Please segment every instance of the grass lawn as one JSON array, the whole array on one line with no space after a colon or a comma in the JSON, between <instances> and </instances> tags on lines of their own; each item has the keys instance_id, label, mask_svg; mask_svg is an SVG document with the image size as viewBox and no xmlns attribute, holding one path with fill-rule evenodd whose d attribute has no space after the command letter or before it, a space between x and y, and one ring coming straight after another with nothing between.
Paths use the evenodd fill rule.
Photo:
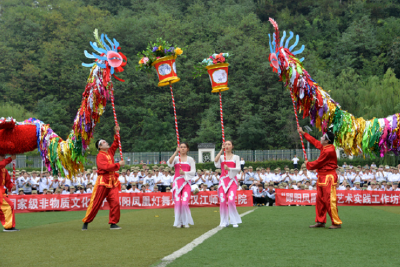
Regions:
<instances>
[{"instance_id":1,"label":"grass lawn","mask_svg":"<svg viewBox=\"0 0 400 267\"><path fill-rule=\"evenodd\" d=\"M109 266L149 266L182 247L204 233L219 225L219 217L218 208L191 208L195 225L188 229L179 229L172 227L174 219L173 209L131 210L121 210L121 219L119 225L123 229L110 231L108 223L108 211L100 211L95 219L89 226L89 231L81 231L82 221L85 211L61 212L47 212L16 214L16 227L22 231L12 233L0 232L0 251L1 255L0 266ZM253 208L253 207L238 207L240 214Z\"/></svg>"},{"instance_id":2,"label":"grass lawn","mask_svg":"<svg viewBox=\"0 0 400 267\"><path fill-rule=\"evenodd\" d=\"M339 207L339 214L343 222L343 229L333 230L308 228L314 221L314 207L261 207L242 218L243 224L238 228L226 227L187 254L177 259L168 266L324 266L400 266L399 242L400 238L400 207ZM93 223L89 224L89 230L85 232L80 231L85 212L48 212L16 214L17 227L22 231L13 233L0 232L0 245L1 257L0 266L148 266L157 265L162 258L172 253L219 224L218 208L193 208L192 213L195 225L188 229L173 229L173 209L145 210L122 210L120 226L124 229L110 232L108 222L108 211L100 211ZM252 207L239 207L239 214L254 208Z\"/></svg>"},{"instance_id":3,"label":"grass lawn","mask_svg":"<svg viewBox=\"0 0 400 267\"><path fill-rule=\"evenodd\" d=\"M342 229L332 230L319 228L314 230L307 227L314 223L315 213L315 207L262 207L242 218L243 224L238 229L226 228L207 240L192 251L176 260L167 266L298 266L400 266L400 255L399 251L400 245L400 207L339 207L339 215L344 224ZM331 225L329 217L327 227Z\"/></svg>"}]
</instances>

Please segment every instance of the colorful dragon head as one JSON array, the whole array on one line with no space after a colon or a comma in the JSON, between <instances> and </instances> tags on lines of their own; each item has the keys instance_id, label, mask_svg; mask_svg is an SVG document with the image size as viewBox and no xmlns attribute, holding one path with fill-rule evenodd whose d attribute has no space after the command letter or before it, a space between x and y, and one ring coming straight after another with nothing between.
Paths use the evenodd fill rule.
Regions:
<instances>
[{"instance_id":1,"label":"colorful dragon head","mask_svg":"<svg viewBox=\"0 0 400 267\"><path fill-rule=\"evenodd\" d=\"M94 53L90 54L85 49L84 53L86 57L91 59L95 59L95 63L86 64L88 63L82 63L82 66L87 67L93 67L95 64L101 68L106 70L108 77L112 75L116 79L123 82L125 81L117 77L114 73L119 73L124 71L123 67L127 64L127 58L122 52L118 52L120 49L119 44L115 38L111 41L106 34L101 34L101 39L98 38L98 33L97 28L94 33L97 42L90 42L90 44L94 50L98 52L100 55ZM105 42L104 38L108 41L109 45Z\"/></svg>"},{"instance_id":2,"label":"colorful dragon head","mask_svg":"<svg viewBox=\"0 0 400 267\"><path fill-rule=\"evenodd\" d=\"M272 67L274 72L281 74L282 69L287 69L289 65L289 56L293 56L302 53L305 47L303 44L299 50L292 52L297 45L299 41L299 37L300 36L296 35L296 40L294 44L289 47L289 42L294 36L293 32L289 31L289 37L286 41L284 47L283 45L286 35L286 31L283 32L283 36L280 41L280 35L278 25L274 19L270 18L269 19L275 30L273 34L273 39L271 43L271 37L268 33L269 39L270 53L269 57L269 61L271 62L270 66ZM304 59L304 58L298 59L301 63Z\"/></svg>"}]
</instances>

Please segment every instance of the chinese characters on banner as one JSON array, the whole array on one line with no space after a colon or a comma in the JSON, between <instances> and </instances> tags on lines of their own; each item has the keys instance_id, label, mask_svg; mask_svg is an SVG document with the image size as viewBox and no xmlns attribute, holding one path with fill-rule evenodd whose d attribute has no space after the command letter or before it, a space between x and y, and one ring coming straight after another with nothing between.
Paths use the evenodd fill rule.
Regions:
<instances>
[{"instance_id":1,"label":"chinese characters on banner","mask_svg":"<svg viewBox=\"0 0 400 267\"><path fill-rule=\"evenodd\" d=\"M91 194L73 194L71 195L12 195L8 196L9 200L14 204L13 207L16 213L20 213L40 211L73 211L86 210L90 202ZM119 200L121 209L148 209L169 208L173 208L174 205L171 193L119 193ZM199 192L199 194L191 196L190 207L219 207L219 199L216 191L212 191L208 192ZM237 191L236 204L238 206L253 206L252 191L246 190L248 191ZM108 203L104 199L101 209L105 210L109 209Z\"/></svg>"},{"instance_id":2,"label":"chinese characters on banner","mask_svg":"<svg viewBox=\"0 0 400 267\"><path fill-rule=\"evenodd\" d=\"M400 191L372 191L358 190L360 191L352 190L336 190L337 200L338 206L345 206L378 205L387 206L392 205L399 206ZM289 205L315 205L316 199L317 191L313 190L308 190L276 189L276 206Z\"/></svg>"}]
</instances>

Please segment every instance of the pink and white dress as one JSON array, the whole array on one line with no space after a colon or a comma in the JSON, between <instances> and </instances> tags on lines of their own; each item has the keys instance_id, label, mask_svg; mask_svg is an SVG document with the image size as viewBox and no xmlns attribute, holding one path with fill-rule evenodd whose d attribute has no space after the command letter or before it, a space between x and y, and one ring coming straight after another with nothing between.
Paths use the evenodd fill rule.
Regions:
<instances>
[{"instance_id":1,"label":"pink and white dress","mask_svg":"<svg viewBox=\"0 0 400 267\"><path fill-rule=\"evenodd\" d=\"M196 169L194 161L192 157L187 156L187 162L181 162L181 170L185 173L182 177L180 174L179 158L180 157L176 156L172 164L168 163L168 167L174 167L175 173L172 185L172 195L174 199L175 206L174 207L175 217L175 221L173 226L178 227L182 225L194 224L189 207L189 202L191 198L191 180L194 178Z\"/></svg>"},{"instance_id":2,"label":"pink and white dress","mask_svg":"<svg viewBox=\"0 0 400 267\"><path fill-rule=\"evenodd\" d=\"M230 224L235 225L242 223L242 221L237 211L235 203L238 185L237 176L241 169L240 161L240 157L236 155L233 155L232 159L225 161L223 156L221 156L218 162L214 162L216 168L221 168L221 173L218 190L218 194L220 199L220 215L221 219L220 224L221 227L225 227ZM227 165L230 169L229 171L225 170L224 165Z\"/></svg>"}]
</instances>

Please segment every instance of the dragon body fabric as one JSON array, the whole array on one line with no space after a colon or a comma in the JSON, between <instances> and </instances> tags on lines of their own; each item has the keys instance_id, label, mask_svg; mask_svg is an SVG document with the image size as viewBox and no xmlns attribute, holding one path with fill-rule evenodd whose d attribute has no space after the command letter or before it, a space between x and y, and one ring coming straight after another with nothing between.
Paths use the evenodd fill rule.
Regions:
<instances>
[{"instance_id":1,"label":"dragon body fabric","mask_svg":"<svg viewBox=\"0 0 400 267\"><path fill-rule=\"evenodd\" d=\"M0 154L19 154L31 151L37 148L47 169L55 175L59 174L69 178L84 170L83 168L90 143L93 137L94 129L105 109L107 101L112 95L113 91L113 84L111 80L111 76L121 81L115 74L124 70L123 68L126 64L126 57L119 50L119 44L115 39L109 40L106 35L102 34L100 40L96 29L94 33L97 42L90 44L99 54L85 52L86 57L93 59L95 62L90 64L82 63L83 66L92 68L90 72L82 99L81 105L74 120L73 128L66 140L62 140L48 125L37 119L31 118L22 122L16 122L13 118L4 119L0 119ZM108 40L109 45L105 42L104 37Z\"/></svg>"},{"instance_id":2,"label":"dragon body fabric","mask_svg":"<svg viewBox=\"0 0 400 267\"><path fill-rule=\"evenodd\" d=\"M329 128L335 135L334 145L343 149L346 154L351 155L370 155L373 159L376 155L382 157L388 152L391 151L398 155L400 151L400 115L399 113L383 118L374 118L370 120L366 120L362 118L357 118L348 112L341 109L340 105L332 99L330 95L317 84L303 67L302 62L304 58L298 59L296 55L302 53L304 49L304 44L298 51L292 51L298 43L299 39L297 34L295 44L289 47L289 42L293 36L292 31L284 44L286 34L285 30L280 41L278 24L270 17L271 24L275 27L272 43L270 34L269 39L270 52L269 59L274 72L278 73L280 79L291 91L294 96L297 112L303 111L303 118L310 117L310 123L321 131L326 132Z\"/></svg>"}]
</instances>

